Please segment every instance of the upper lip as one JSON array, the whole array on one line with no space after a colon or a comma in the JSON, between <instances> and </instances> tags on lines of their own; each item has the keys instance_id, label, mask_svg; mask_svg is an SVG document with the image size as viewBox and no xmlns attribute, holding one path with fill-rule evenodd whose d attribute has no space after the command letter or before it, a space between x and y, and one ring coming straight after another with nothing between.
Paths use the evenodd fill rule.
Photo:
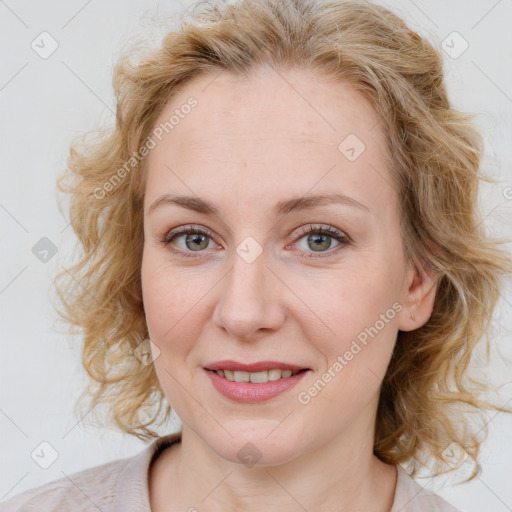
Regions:
<instances>
[{"instance_id":1,"label":"upper lip","mask_svg":"<svg viewBox=\"0 0 512 512\"><path fill-rule=\"evenodd\" d=\"M256 372L274 369L297 371L307 369L306 367L282 362L276 361L262 361L251 363L243 363L230 360L226 360L210 363L204 366L207 370L226 370L235 371Z\"/></svg>"}]
</instances>

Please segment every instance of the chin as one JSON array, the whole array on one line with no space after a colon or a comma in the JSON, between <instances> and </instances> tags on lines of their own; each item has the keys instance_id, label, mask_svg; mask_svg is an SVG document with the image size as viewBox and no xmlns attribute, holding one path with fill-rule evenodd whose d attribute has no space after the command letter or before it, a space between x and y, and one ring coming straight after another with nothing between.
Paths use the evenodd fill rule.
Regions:
<instances>
[{"instance_id":1,"label":"chin","mask_svg":"<svg viewBox=\"0 0 512 512\"><path fill-rule=\"evenodd\" d=\"M276 428L276 423L260 419L261 427L255 426L253 422L250 428L241 424L236 428L227 426L226 429L231 435L227 433L221 437L213 433L202 437L219 456L229 461L251 467L255 465L264 466L273 466L283 464L297 457L302 451L300 444L300 438L290 433L289 429L283 428L281 432L277 431L285 425ZM269 423L273 424L269 428Z\"/></svg>"}]
</instances>

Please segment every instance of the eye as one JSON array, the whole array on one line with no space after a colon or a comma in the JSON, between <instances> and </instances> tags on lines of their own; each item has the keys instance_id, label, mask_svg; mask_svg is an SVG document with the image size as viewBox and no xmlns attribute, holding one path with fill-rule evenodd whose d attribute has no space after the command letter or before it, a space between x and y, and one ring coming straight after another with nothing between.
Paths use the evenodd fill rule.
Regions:
<instances>
[{"instance_id":1,"label":"eye","mask_svg":"<svg viewBox=\"0 0 512 512\"><path fill-rule=\"evenodd\" d=\"M298 230L295 237L296 243L305 240L306 244L300 250L304 253L306 258L324 257L322 254L317 256L313 253L328 253L324 256L328 256L337 251L336 248L341 249L345 246L350 245L351 241L349 237L342 232L332 227L321 227L308 225ZM185 257L200 257L213 241L213 233L206 228L200 227L184 226L170 231L161 242L165 246L170 246L171 251ZM333 251L326 251L331 248L333 238L338 243ZM173 241L178 246L178 250L172 247ZM181 248L177 242L182 238ZM308 252L309 248L314 252Z\"/></svg>"},{"instance_id":2,"label":"eye","mask_svg":"<svg viewBox=\"0 0 512 512\"><path fill-rule=\"evenodd\" d=\"M186 257L197 257L201 254L196 255L192 253L197 252L203 252L203 249L206 249L212 240L213 234L210 230L200 227L182 226L184 227L177 228L169 232L162 241L163 245L167 246L183 237L182 246L177 250L171 247L172 252L179 253Z\"/></svg>"},{"instance_id":3,"label":"eye","mask_svg":"<svg viewBox=\"0 0 512 512\"><path fill-rule=\"evenodd\" d=\"M342 232L332 227L326 227L310 226L312 225L301 228L297 234L299 237L296 243L304 240L305 242L301 250L305 253L305 257L310 258L330 256L332 253L337 252L345 246L350 245L351 241L349 237ZM333 251L326 252L331 248L333 238L338 244ZM323 253L317 256L314 253ZM312 249L313 253L308 251L308 249Z\"/></svg>"}]
</instances>

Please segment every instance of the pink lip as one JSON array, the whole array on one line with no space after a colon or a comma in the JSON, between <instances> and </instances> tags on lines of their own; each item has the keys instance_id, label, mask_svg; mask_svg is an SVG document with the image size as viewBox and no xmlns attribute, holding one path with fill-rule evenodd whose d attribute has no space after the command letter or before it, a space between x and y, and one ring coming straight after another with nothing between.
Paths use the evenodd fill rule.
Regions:
<instances>
[{"instance_id":1,"label":"pink lip","mask_svg":"<svg viewBox=\"0 0 512 512\"><path fill-rule=\"evenodd\" d=\"M309 368L281 362L277 361L263 361L252 363L241 363L230 360L226 360L222 361L214 362L204 366L205 369L210 370L220 370L241 371L252 372L265 371L275 369L298 371L304 369L309 369Z\"/></svg>"},{"instance_id":2,"label":"pink lip","mask_svg":"<svg viewBox=\"0 0 512 512\"><path fill-rule=\"evenodd\" d=\"M205 370L213 385L219 393L232 400L244 403L251 403L262 402L271 399L295 386L309 371L304 371L290 377L264 383L255 383L237 382L231 381L219 375L214 371L206 369ZM224 369L231 369L224 366ZM273 368L279 368L274 365Z\"/></svg>"}]
</instances>

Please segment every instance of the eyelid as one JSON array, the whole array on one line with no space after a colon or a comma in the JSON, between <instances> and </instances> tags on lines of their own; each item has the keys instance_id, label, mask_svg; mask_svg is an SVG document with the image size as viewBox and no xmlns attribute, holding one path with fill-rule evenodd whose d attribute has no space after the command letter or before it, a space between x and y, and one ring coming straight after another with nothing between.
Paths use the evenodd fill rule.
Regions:
<instances>
[{"instance_id":1,"label":"eyelid","mask_svg":"<svg viewBox=\"0 0 512 512\"><path fill-rule=\"evenodd\" d=\"M299 239L308 234L319 232L327 234L333 238L343 238L348 242L352 242L351 237L343 230L333 227L335 226L319 224L312 223L301 227L291 232L295 241L294 244L297 240L297 236Z\"/></svg>"},{"instance_id":2,"label":"eyelid","mask_svg":"<svg viewBox=\"0 0 512 512\"><path fill-rule=\"evenodd\" d=\"M346 246L354 244L351 237L344 231L329 225L316 224L312 223L301 227L292 231L293 237L293 241L285 247L287 248L294 245L303 238L309 234L317 234L326 235L337 241L339 245L332 250L325 251L311 252L299 250L300 253L306 254L305 258L320 258L333 256ZM184 235L191 234L200 234L206 236L216 243L216 236L210 229L198 224L191 224L178 227L168 231L160 242L166 247L171 246L171 242ZM186 251L169 247L173 253L186 257L199 258L203 257L206 251Z\"/></svg>"},{"instance_id":3,"label":"eyelid","mask_svg":"<svg viewBox=\"0 0 512 512\"><path fill-rule=\"evenodd\" d=\"M190 225L186 225L175 228L169 231L165 234L163 242L169 243L170 239L174 239L181 235L196 231L200 234L206 235L213 240L215 240L215 234L210 229L201 225L191 224ZM166 241L169 239L169 242Z\"/></svg>"},{"instance_id":4,"label":"eyelid","mask_svg":"<svg viewBox=\"0 0 512 512\"><path fill-rule=\"evenodd\" d=\"M351 237L344 231L329 225L321 225L309 224L298 229L299 232L294 231L294 240L291 245L295 245L309 234L317 234L326 235L338 242L337 246L326 251L308 251L298 250L304 255L303 257L307 259L314 259L334 257L339 256L339 254L345 247L353 244Z\"/></svg>"}]
</instances>

